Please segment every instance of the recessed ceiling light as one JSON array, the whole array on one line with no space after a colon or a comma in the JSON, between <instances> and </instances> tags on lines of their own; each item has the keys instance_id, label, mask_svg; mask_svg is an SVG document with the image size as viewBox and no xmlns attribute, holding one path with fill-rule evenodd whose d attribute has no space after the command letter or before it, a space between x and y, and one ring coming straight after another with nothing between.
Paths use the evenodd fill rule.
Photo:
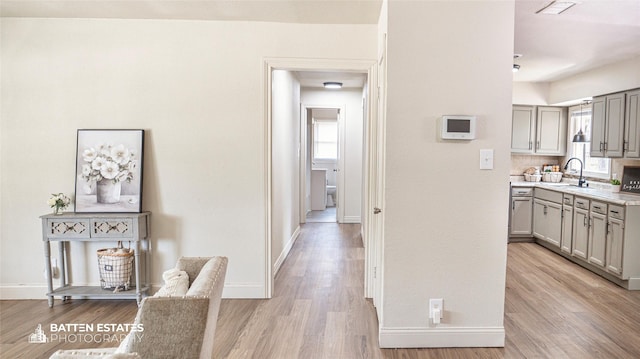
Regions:
<instances>
[{"instance_id":1,"label":"recessed ceiling light","mask_svg":"<svg viewBox=\"0 0 640 359\"><path fill-rule=\"evenodd\" d=\"M575 2L565 1L552 1L552 2L543 8L537 11L536 14L544 14L557 15L565 11L576 4Z\"/></svg>"},{"instance_id":2,"label":"recessed ceiling light","mask_svg":"<svg viewBox=\"0 0 640 359\"><path fill-rule=\"evenodd\" d=\"M520 67L521 66L517 64L513 64L513 66L512 70L514 73L519 71Z\"/></svg>"},{"instance_id":3,"label":"recessed ceiling light","mask_svg":"<svg viewBox=\"0 0 640 359\"><path fill-rule=\"evenodd\" d=\"M323 82L324 88L331 89L341 89L343 84L340 82Z\"/></svg>"}]
</instances>

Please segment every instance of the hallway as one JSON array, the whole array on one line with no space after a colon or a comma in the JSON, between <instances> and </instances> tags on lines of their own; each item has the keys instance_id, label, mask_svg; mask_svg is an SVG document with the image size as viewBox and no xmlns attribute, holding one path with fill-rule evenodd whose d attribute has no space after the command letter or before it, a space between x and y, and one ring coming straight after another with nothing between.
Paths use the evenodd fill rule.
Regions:
<instances>
[{"instance_id":1,"label":"hallway","mask_svg":"<svg viewBox=\"0 0 640 359\"><path fill-rule=\"evenodd\" d=\"M364 250L360 236L360 224L308 223L303 226L300 236L276 277L273 299L267 300L223 300L220 312L216 337L216 358L345 358L380 357L377 341L377 322L374 309L370 301L363 297Z\"/></svg>"}]
</instances>

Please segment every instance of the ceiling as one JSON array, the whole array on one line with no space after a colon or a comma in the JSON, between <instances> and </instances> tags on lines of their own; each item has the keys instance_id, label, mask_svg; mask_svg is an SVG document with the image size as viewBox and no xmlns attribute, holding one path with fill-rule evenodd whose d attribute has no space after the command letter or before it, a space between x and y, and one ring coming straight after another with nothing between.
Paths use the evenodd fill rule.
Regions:
<instances>
[{"instance_id":1,"label":"ceiling","mask_svg":"<svg viewBox=\"0 0 640 359\"><path fill-rule=\"evenodd\" d=\"M578 4L558 15L550 15L536 14L537 11L549 4L552 0L516 0L514 53L524 55L514 61L521 66L520 72L514 74L514 81L551 82L594 68L640 56L640 0L572 0Z\"/></svg>"},{"instance_id":2,"label":"ceiling","mask_svg":"<svg viewBox=\"0 0 640 359\"><path fill-rule=\"evenodd\" d=\"M548 82L558 80L590 69L640 56L640 0L574 0L577 4L559 15L535 14L552 0L515 0L515 37L514 52L524 55L515 61L522 69L514 75L514 81ZM173 1L167 0L1 0L0 5L1 17L109 18L154 19L175 19L265 21L293 23L343 24L377 24L382 0L188 0ZM343 81L346 87L352 87L364 81L363 75L320 72L298 73L302 86L320 86L323 81Z\"/></svg>"},{"instance_id":3,"label":"ceiling","mask_svg":"<svg viewBox=\"0 0 640 359\"><path fill-rule=\"evenodd\" d=\"M343 83L343 88L363 88L366 78L366 74L362 73L342 72L304 71L296 72L296 76L300 82L301 87L323 87L323 83L327 81Z\"/></svg>"}]
</instances>

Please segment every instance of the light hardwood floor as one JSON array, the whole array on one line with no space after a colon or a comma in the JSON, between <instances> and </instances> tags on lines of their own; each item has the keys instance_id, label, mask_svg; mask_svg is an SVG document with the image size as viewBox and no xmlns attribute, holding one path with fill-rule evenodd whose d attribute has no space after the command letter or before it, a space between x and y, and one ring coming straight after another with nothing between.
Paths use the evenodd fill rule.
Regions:
<instances>
[{"instance_id":1,"label":"light hardwood floor","mask_svg":"<svg viewBox=\"0 0 640 359\"><path fill-rule=\"evenodd\" d=\"M515 243L509 244L505 312L506 348L379 349L377 345L377 319L371 302L363 298L363 277L364 255L358 225L340 225L332 223L310 223L305 225L299 238L276 278L274 299L266 300L222 300L216 335L216 358L443 358L640 358L640 292L626 291L533 243ZM98 346L92 343L63 343L29 344L26 339L39 323L46 330L50 323L128 323L134 319L136 308L134 301L73 300L64 304L57 300L54 308L48 308L46 301L0 301L0 358L46 358L55 350ZM100 346L114 346L103 342Z\"/></svg>"}]
</instances>

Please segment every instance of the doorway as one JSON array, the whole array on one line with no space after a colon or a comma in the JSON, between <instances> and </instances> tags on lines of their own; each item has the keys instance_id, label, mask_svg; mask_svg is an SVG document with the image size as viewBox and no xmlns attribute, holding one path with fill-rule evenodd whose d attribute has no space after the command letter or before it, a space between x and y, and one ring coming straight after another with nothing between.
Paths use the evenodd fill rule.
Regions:
<instances>
[{"instance_id":1,"label":"doorway","mask_svg":"<svg viewBox=\"0 0 640 359\"><path fill-rule=\"evenodd\" d=\"M345 165L341 150L347 140L341 115L345 113L345 106L338 107L330 104L316 105L301 104L301 143L303 143L300 169L301 183L301 223L344 223L344 213L342 206L344 199L342 188L344 181L342 170Z\"/></svg>"},{"instance_id":2,"label":"doorway","mask_svg":"<svg viewBox=\"0 0 640 359\"><path fill-rule=\"evenodd\" d=\"M371 261L377 259L370 255L369 247L381 245L374 238L380 238L373 234L377 228L371 228L371 217L375 203L370 202L368 193L377 189L370 185L371 167L370 162L376 157L369 155L371 143L378 141L376 137L371 138L370 127L377 127L368 122L375 122L377 107L377 63L373 61L311 60L289 59L265 59L265 130L266 238L266 273L265 298L272 298L274 277L300 232L299 223L304 223L302 193L306 179L301 175L302 161L307 161L303 150L307 144L297 141L293 142L291 135L294 127L299 139L306 138L302 134L301 117L305 116L304 106L323 108L330 104L329 108L341 108L340 102L332 101L303 100L300 96L301 83L296 84L294 72L311 72L315 74L339 73L364 75L367 85L360 89L357 107L362 110L361 121L365 127L359 129L361 142L356 145L361 154L358 171L359 181L351 192L360 192L358 202L354 205L359 212L357 219L345 214L345 223L362 223L361 232L365 253L365 287L373 280L377 264ZM337 184L337 218L346 207L343 196L349 189ZM297 95L300 102L291 101L291 96L286 96L286 101L276 99L275 92ZM344 159L350 152L349 146L338 148ZM275 106L277 111L287 121L284 125L274 114ZM282 87L273 84L276 72L279 80L283 81ZM348 106L345 110L340 109L341 118L346 117L350 111ZM297 106L298 121L293 121L293 106ZM337 171L337 181L341 181L340 176L344 178L345 172ZM343 138L345 131L338 131L339 141ZM370 289L366 288L363 297L369 297ZM293 176L292 169L295 165L297 173ZM297 210L291 212L294 202ZM296 156L299 162L293 163ZM372 81L375 87L369 86ZM282 175L286 172L292 175Z\"/></svg>"}]
</instances>

